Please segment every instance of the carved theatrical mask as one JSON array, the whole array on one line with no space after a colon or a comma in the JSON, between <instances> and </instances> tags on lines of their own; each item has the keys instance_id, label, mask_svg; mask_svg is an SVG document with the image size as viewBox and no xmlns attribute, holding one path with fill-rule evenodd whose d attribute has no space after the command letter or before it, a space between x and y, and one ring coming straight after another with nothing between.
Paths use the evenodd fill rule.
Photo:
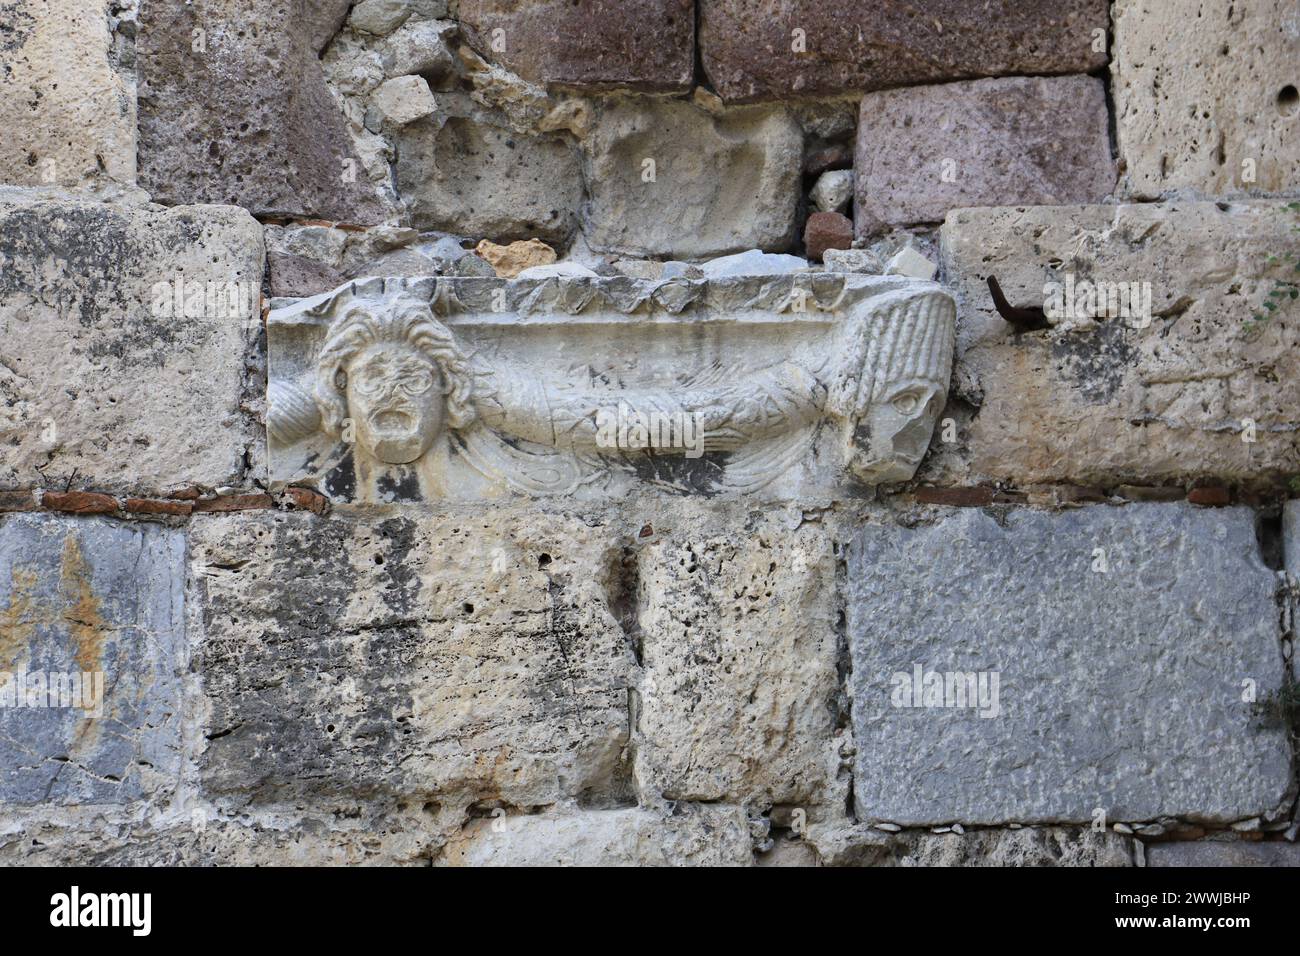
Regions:
<instances>
[{"instance_id":1,"label":"carved theatrical mask","mask_svg":"<svg viewBox=\"0 0 1300 956\"><path fill-rule=\"evenodd\" d=\"M851 467L854 475L865 483L878 484L906 481L912 477L925 454L946 401L946 389L936 382L914 379L901 382L888 388L880 400L872 403L868 410L866 419L858 428L856 447Z\"/></svg>"},{"instance_id":2,"label":"carved theatrical mask","mask_svg":"<svg viewBox=\"0 0 1300 956\"><path fill-rule=\"evenodd\" d=\"M426 303L402 303L398 309L350 308L329 327L319 353L313 395L316 414L313 419L299 391L273 382L268 429L275 441L291 440L322 431L357 449L357 456L384 465L409 465L422 459L449 428L464 424L470 416L466 403L471 383L463 355L459 351L449 330L434 318Z\"/></svg>"},{"instance_id":3,"label":"carved theatrical mask","mask_svg":"<svg viewBox=\"0 0 1300 956\"><path fill-rule=\"evenodd\" d=\"M764 496L782 500L860 494L854 487L911 480L926 451L947 397L955 326L955 303L937 284L904 278L815 273L658 282L576 277L529 280L434 278L357 280L329 294L274 309L267 321L270 346L267 428L273 481L312 481L335 500L381 502L494 499L514 495L613 500L640 493Z\"/></svg>"},{"instance_id":4,"label":"carved theatrical mask","mask_svg":"<svg viewBox=\"0 0 1300 956\"><path fill-rule=\"evenodd\" d=\"M443 427L445 419L445 394L441 372L436 363L408 346L380 342L361 351L343 371L348 414L354 424L356 442L380 461L393 464L413 463L426 453Z\"/></svg>"}]
</instances>

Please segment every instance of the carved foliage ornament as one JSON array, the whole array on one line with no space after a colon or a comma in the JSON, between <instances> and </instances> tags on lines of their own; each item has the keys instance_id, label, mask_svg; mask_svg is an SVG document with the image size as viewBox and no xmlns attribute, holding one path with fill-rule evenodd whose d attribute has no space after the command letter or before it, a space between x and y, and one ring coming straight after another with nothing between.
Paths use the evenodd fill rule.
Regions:
<instances>
[{"instance_id":1,"label":"carved foliage ornament","mask_svg":"<svg viewBox=\"0 0 1300 956\"><path fill-rule=\"evenodd\" d=\"M315 479L336 501L473 500L515 494L610 498L649 488L670 493L795 495L852 493L853 486L905 481L914 475L947 398L956 307L939 285L901 278L810 274L655 283L626 279L557 278L508 282L492 279L367 279L273 310L268 321L271 354L267 422L273 480Z\"/></svg>"}]
</instances>

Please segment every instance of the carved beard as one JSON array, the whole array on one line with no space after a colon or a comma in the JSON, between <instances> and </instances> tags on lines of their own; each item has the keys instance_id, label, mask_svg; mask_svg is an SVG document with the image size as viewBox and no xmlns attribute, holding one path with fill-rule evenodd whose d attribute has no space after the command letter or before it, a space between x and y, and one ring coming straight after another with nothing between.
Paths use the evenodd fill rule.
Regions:
<instances>
[{"instance_id":1,"label":"carved beard","mask_svg":"<svg viewBox=\"0 0 1300 956\"><path fill-rule=\"evenodd\" d=\"M914 380L893 385L879 401L873 401L866 420L858 426L858 441L861 447L854 450L851 469L859 479L872 484L881 484L911 480L928 448L935 428L946 401L946 389L932 382Z\"/></svg>"},{"instance_id":2,"label":"carved beard","mask_svg":"<svg viewBox=\"0 0 1300 956\"><path fill-rule=\"evenodd\" d=\"M348 367L346 393L349 412L355 426L357 443L379 461L389 464L407 464L422 458L444 426L446 408L438 366L408 345L378 344L360 353Z\"/></svg>"}]
</instances>

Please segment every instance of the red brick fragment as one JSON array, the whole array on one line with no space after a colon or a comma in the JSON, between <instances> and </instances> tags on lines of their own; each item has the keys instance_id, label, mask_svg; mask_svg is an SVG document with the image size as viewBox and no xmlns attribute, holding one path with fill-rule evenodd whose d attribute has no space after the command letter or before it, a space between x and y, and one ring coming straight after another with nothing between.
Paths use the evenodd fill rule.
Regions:
<instances>
[{"instance_id":1,"label":"red brick fragment","mask_svg":"<svg viewBox=\"0 0 1300 956\"><path fill-rule=\"evenodd\" d=\"M286 490L286 496L297 509L308 511L317 515L323 515L329 510L329 502L327 498L312 489L300 487L291 487Z\"/></svg>"},{"instance_id":2,"label":"red brick fragment","mask_svg":"<svg viewBox=\"0 0 1300 956\"><path fill-rule=\"evenodd\" d=\"M806 255L811 260L820 262L825 251L831 249L842 250L851 248L854 236L854 225L852 220L837 212L816 212L809 216L806 226L804 238Z\"/></svg>"},{"instance_id":3,"label":"red brick fragment","mask_svg":"<svg viewBox=\"0 0 1300 956\"><path fill-rule=\"evenodd\" d=\"M106 494L84 491L70 491L64 492L46 491L41 494L41 504L45 509L76 514L106 514L116 512L119 508L119 501L114 497Z\"/></svg>"}]
</instances>

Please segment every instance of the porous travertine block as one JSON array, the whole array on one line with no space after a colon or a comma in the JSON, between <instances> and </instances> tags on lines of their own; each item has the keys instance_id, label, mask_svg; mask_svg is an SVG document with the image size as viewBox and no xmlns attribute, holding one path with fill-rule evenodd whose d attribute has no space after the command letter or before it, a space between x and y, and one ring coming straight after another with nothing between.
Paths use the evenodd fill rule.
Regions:
<instances>
[{"instance_id":1,"label":"porous travertine block","mask_svg":"<svg viewBox=\"0 0 1300 956\"><path fill-rule=\"evenodd\" d=\"M582 195L581 168L577 150L559 136L529 136L518 133L479 111L458 110L453 97L438 97L451 110L407 125L394 135L398 157L394 166L397 186L410 211L412 224L422 230L437 230L502 242L538 238L562 246L567 244L575 228Z\"/></svg>"},{"instance_id":2,"label":"porous travertine block","mask_svg":"<svg viewBox=\"0 0 1300 956\"><path fill-rule=\"evenodd\" d=\"M1114 6L1114 56L1111 66L1119 154L1125 168L1120 191L1129 198L1150 199L1182 192L1211 196L1293 192L1300 187L1300 98L1296 65L1300 58L1300 11L1292 0L1187 0L1174 16L1165 0L1117 0Z\"/></svg>"},{"instance_id":3,"label":"porous travertine block","mask_svg":"<svg viewBox=\"0 0 1300 956\"><path fill-rule=\"evenodd\" d=\"M0 205L0 259L5 265L0 286L0 487L30 487L75 480L109 492L156 493L188 482L216 487L237 480L245 467L244 455L254 438L253 427L240 407L246 347L260 328L260 298L264 257L262 228L247 212L229 207L199 206L172 209L54 201Z\"/></svg>"},{"instance_id":4,"label":"porous travertine block","mask_svg":"<svg viewBox=\"0 0 1300 956\"><path fill-rule=\"evenodd\" d=\"M503 509L475 514L402 514L314 519L309 515L267 513L196 517L191 524L189 588L198 668L208 703L207 748L200 756L203 785L211 794L237 794L255 802L406 797L463 805L490 798L526 807L569 799L608 800L622 792L626 776L632 651L609 609L604 583L622 550L614 550L614 532L579 520Z\"/></svg>"},{"instance_id":5,"label":"porous travertine block","mask_svg":"<svg viewBox=\"0 0 1300 956\"><path fill-rule=\"evenodd\" d=\"M603 811L563 812L524 816L500 816L472 821L459 836L453 837L434 862L439 866L749 866L753 859L750 830L744 809L732 806L682 804L669 813L633 808Z\"/></svg>"},{"instance_id":6,"label":"porous travertine block","mask_svg":"<svg viewBox=\"0 0 1300 956\"><path fill-rule=\"evenodd\" d=\"M676 530L642 550L639 561L638 615L644 673L641 689L637 777L641 790L674 799L738 802L765 807L777 803L810 807L843 802L835 787L838 762L836 733L837 665L835 558L830 537L817 523L790 530L779 514L767 519L753 517L750 527L722 530L704 520Z\"/></svg>"},{"instance_id":7,"label":"porous travertine block","mask_svg":"<svg viewBox=\"0 0 1300 956\"><path fill-rule=\"evenodd\" d=\"M224 818L207 805L192 804L146 819L89 807L58 812L38 807L0 819L0 861L6 866L94 866L98 867L179 866L426 866L443 839L427 832L431 815L418 807L402 810L387 806L334 816L274 812L255 816L243 810Z\"/></svg>"},{"instance_id":8,"label":"porous travertine block","mask_svg":"<svg viewBox=\"0 0 1300 956\"><path fill-rule=\"evenodd\" d=\"M1246 483L1284 481L1300 469L1300 303L1273 294L1300 258L1300 215L1282 200L954 210L940 233L947 282L960 302L953 395L979 411L969 423L951 403L948 414L961 425L952 444L934 443L928 466L935 481L985 481L1161 484L1210 477ZM1013 308L1044 308L1073 304L1072 311L1046 319L1050 328L1021 334L996 311L986 280L995 276ZM1107 316L1102 300L1140 306Z\"/></svg>"},{"instance_id":9,"label":"porous travertine block","mask_svg":"<svg viewBox=\"0 0 1300 956\"><path fill-rule=\"evenodd\" d=\"M119 182L134 183L136 167L136 105L133 84L116 60L108 0L10 0L0 7L0 130L0 183L28 186L77 184L101 174Z\"/></svg>"},{"instance_id":10,"label":"porous travertine block","mask_svg":"<svg viewBox=\"0 0 1300 956\"><path fill-rule=\"evenodd\" d=\"M1279 810L1291 784L1291 753L1284 728L1255 707L1280 691L1284 679L1275 576L1261 558L1250 509L1202 510L1186 504L1135 504L1120 508L1097 506L1054 514L1019 509L999 518L974 508L942 513L915 528L875 521L862 528L849 557L847 597L856 755L854 789L858 820L913 825L1028 822L1091 823L1100 810L1106 821L1147 821L1166 816L1226 823Z\"/></svg>"},{"instance_id":11,"label":"porous travertine block","mask_svg":"<svg viewBox=\"0 0 1300 956\"><path fill-rule=\"evenodd\" d=\"M702 258L758 248L767 251L787 251L795 239L802 159L802 133L792 114L781 108L748 108L714 116L683 100L611 100L598 110L584 150L588 199L584 206L584 233L593 250L632 256Z\"/></svg>"}]
</instances>

